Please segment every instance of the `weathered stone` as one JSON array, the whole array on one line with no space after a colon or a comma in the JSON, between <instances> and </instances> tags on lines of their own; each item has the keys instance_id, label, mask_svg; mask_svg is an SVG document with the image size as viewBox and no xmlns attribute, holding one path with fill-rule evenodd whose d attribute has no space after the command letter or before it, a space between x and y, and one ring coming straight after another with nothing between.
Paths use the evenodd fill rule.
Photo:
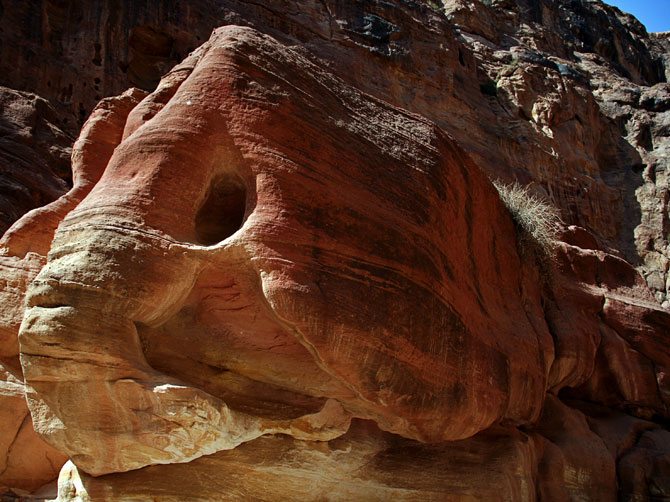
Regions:
<instances>
[{"instance_id":1,"label":"weathered stone","mask_svg":"<svg viewBox=\"0 0 670 502\"><path fill-rule=\"evenodd\" d=\"M627 262L606 252L561 244L557 256L559 268L552 275L551 296L548 300L545 310L556 348L556 359L550 375L550 388L556 392L565 389L571 396L631 412L644 418L655 416L668 416L668 388L664 376L667 365L666 326L670 321L670 314L658 306L639 273ZM585 235L579 239L588 243Z\"/></svg>"},{"instance_id":2,"label":"weathered stone","mask_svg":"<svg viewBox=\"0 0 670 502\"><path fill-rule=\"evenodd\" d=\"M667 159L667 149L647 127L636 130L641 95L662 91L666 37L649 35L635 19L604 3L589 1L525 1L347 2L300 0L275 0L261 4L243 0L192 0L164 6L86 2L68 7L49 1L38 10L18 1L6 6L0 20L7 49L0 53L0 82L39 93L81 123L100 97L117 94L132 84L151 90L162 74L204 40L213 27L231 23L251 25L285 42L308 49L348 83L372 95L430 119L454 137L490 177L532 183L561 209L565 222L589 228L604 243L619 250L647 276L658 271L666 282L650 281L661 303L667 299L668 271L657 269L656 253L668 257L667 234L662 215L667 212L666 176L644 176L643 170L655 171L659 157ZM623 106L618 97L624 89L637 97ZM664 160L659 171L668 169Z\"/></svg>"},{"instance_id":3,"label":"weathered stone","mask_svg":"<svg viewBox=\"0 0 670 502\"><path fill-rule=\"evenodd\" d=\"M644 432L638 440L633 448L619 459L619 471L621 495L621 500L627 501L646 501L661 500L670 496L670 433L666 430L654 430Z\"/></svg>"},{"instance_id":4,"label":"weathered stone","mask_svg":"<svg viewBox=\"0 0 670 502\"><path fill-rule=\"evenodd\" d=\"M666 39L648 36L635 20L600 2L504 1L387 2L227 1L215 3L204 0L156 9L122 7L114 20L109 6L77 5L69 13L81 23L62 24L63 7L45 2L39 27L61 52L35 48L33 40L0 54L7 84L35 57L22 82L59 105L44 123L66 129L63 117L82 121L99 93L119 93L127 81L149 89L202 30L233 20L260 30L226 27L165 76L150 96L136 90L101 102L85 126L73 153L74 189L57 201L26 215L0 240L0 359L20 388L23 370L36 429L77 463L63 470L60 500L138 500L234 497L234 486L248 499L543 500L610 500L665 496L669 385L667 196L668 138L667 84L661 81ZM512 222L482 173L504 181L519 180L559 207L566 225L553 260L516 237ZM54 474L10 455L13 488ZM19 2L0 9L4 40L17 45ZM41 160L51 139L32 144L30 128L11 126ZM72 26L84 40L91 26L102 26L93 46L74 46ZM7 410L9 424L26 410L18 392ZM87 476L171 462L183 462L94 478ZM67 59L92 57L80 70ZM45 174L45 184L59 183L55 172ZM113 43L126 27L128 41ZM27 95L7 91L23 104ZM9 427L3 445L16 436ZM55 145L65 136L54 128Z\"/></svg>"},{"instance_id":5,"label":"weathered stone","mask_svg":"<svg viewBox=\"0 0 670 502\"><path fill-rule=\"evenodd\" d=\"M349 500L381 501L394 500L405 502L481 500L536 500L533 478L536 468L534 442L521 432L495 428L472 439L435 445L427 445L382 432L371 423L355 421L346 435L326 443L301 441L285 436L264 437L231 450L204 457L183 465L176 464L150 467L134 471L95 478L87 475L72 464L67 464L61 473L59 481L59 501L84 501L109 502L121 500L175 502L186 500L251 500L255 501L300 500L344 501Z\"/></svg>"},{"instance_id":6,"label":"weathered stone","mask_svg":"<svg viewBox=\"0 0 670 502\"><path fill-rule=\"evenodd\" d=\"M172 76L129 115L125 141L116 149L100 181L84 201L65 217L55 234L48 263L32 283L21 333L21 357L33 414L44 418L35 427L87 471L97 474L190 459L275 431L318 440L346 432L346 417L333 398L351 415L375 420L383 429L427 442L466 438L504 418L517 424L535 420L541 409L551 349L550 335L522 322L533 301L524 306L516 290L520 281L514 229L493 187L451 140L432 124L361 94L271 38L248 29L231 27L218 30L190 63L174 70L185 79ZM283 395L289 416L264 408L268 394ZM158 114L145 114L171 86L178 87ZM209 383L201 374L203 364L225 374ZM300 426L306 412L324 425ZM74 407L70 396L84 396L86 405ZM317 148L312 142L316 130L322 137ZM196 380L203 389L182 383ZM200 432L192 425L203 418Z\"/></svg>"},{"instance_id":7,"label":"weathered stone","mask_svg":"<svg viewBox=\"0 0 670 502\"><path fill-rule=\"evenodd\" d=\"M35 433L26 400L19 357L18 334L24 311L26 290L44 265L55 229L65 215L78 204L98 180L113 149L120 140L126 115L142 96L135 91L130 91L122 96L105 100L96 109L87 122L73 151L73 188L57 200L26 214L9 229L0 240L0 295L0 362L10 373L2 383L2 410L15 418L5 417L0 449L5 458L0 477L0 484L25 490L33 490L54 479L67 457L47 444Z\"/></svg>"},{"instance_id":8,"label":"weathered stone","mask_svg":"<svg viewBox=\"0 0 670 502\"><path fill-rule=\"evenodd\" d=\"M0 434L0 492L5 487L17 488L26 491L32 491L54 479L67 458L44 442L34 431L30 414L26 403L23 383L19 381L0 369L0 422L2 426Z\"/></svg>"},{"instance_id":9,"label":"weathered stone","mask_svg":"<svg viewBox=\"0 0 670 502\"><path fill-rule=\"evenodd\" d=\"M605 445L600 437L591 431L584 415L580 412L567 406L554 396L548 395L543 414L534 431L540 434L539 439L542 453L539 457L538 476L538 494L540 500L558 501L579 500L616 500L617 492L616 469L615 458Z\"/></svg>"},{"instance_id":10,"label":"weathered stone","mask_svg":"<svg viewBox=\"0 0 670 502\"><path fill-rule=\"evenodd\" d=\"M87 122L74 146L72 167L73 188L61 197L47 205L33 210L26 214L5 233L0 240L0 297L3 307L0 313L0 362L20 379L18 332L23 315L26 288L44 265L56 228L65 215L79 203L99 179L114 148L120 141L126 117L131 109L143 95L141 91L131 90L120 97L106 99L100 103Z\"/></svg>"},{"instance_id":11,"label":"weathered stone","mask_svg":"<svg viewBox=\"0 0 670 502\"><path fill-rule=\"evenodd\" d=\"M32 209L45 205L62 195L67 189L70 176L69 159L72 138L62 130L57 114L47 101L33 94L0 87L0 194L0 235L23 214Z\"/></svg>"}]
</instances>

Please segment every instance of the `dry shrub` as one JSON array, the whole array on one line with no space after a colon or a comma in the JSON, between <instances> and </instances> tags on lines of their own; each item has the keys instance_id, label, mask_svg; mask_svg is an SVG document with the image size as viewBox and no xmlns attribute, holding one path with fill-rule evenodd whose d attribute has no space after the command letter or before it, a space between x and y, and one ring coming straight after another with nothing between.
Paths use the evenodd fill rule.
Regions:
<instances>
[{"instance_id":1,"label":"dry shrub","mask_svg":"<svg viewBox=\"0 0 670 502\"><path fill-rule=\"evenodd\" d=\"M493 184L498 191L501 199L510 212L520 233L522 244L531 244L539 251L548 256L553 256L555 252L560 219L560 214L557 208L545 201L530 193L529 189L520 185L516 182L507 185L495 180Z\"/></svg>"}]
</instances>

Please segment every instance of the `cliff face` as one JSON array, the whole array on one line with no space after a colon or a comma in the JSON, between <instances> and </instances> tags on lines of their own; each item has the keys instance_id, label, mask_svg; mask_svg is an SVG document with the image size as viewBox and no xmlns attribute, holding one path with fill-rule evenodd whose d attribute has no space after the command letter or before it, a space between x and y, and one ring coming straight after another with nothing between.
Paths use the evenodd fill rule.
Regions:
<instances>
[{"instance_id":1,"label":"cliff face","mask_svg":"<svg viewBox=\"0 0 670 502\"><path fill-rule=\"evenodd\" d=\"M560 208L564 222L588 228L604 245L619 251L642 272L661 304L667 295L668 268L666 192L668 91L666 82L667 48L663 36L649 36L634 18L596 0L569 2L459 1L403 3L351 2L279 2L260 5L250 2L201 0L185 2L44 2L30 9L21 2L8 2L0 19L3 36L0 84L38 94L58 110L61 129L74 135L99 99L121 93L131 85L151 92L162 75L208 38L212 29L225 24L250 25L290 45L298 44L329 65L332 71L356 88L434 121L460 143L489 177L529 184Z\"/></svg>"},{"instance_id":2,"label":"cliff face","mask_svg":"<svg viewBox=\"0 0 670 502\"><path fill-rule=\"evenodd\" d=\"M46 100L32 94L0 87L0 126L2 133L0 140L0 161L2 168L0 175L0 184L3 196L0 202L0 230L4 233L14 221L30 210L53 200L61 195L66 191L70 177L70 159L72 136L60 128L58 114Z\"/></svg>"},{"instance_id":3,"label":"cliff face","mask_svg":"<svg viewBox=\"0 0 670 502\"><path fill-rule=\"evenodd\" d=\"M8 373L2 399L13 418L3 437L7 465L26 465L13 446L20 434L32 434L24 401L15 397L23 382L32 420L33 465L2 471L0 483L31 490L54 477L54 468L71 459L61 472L59 500L221 500L239 495L248 500L492 500L648 500L667 495L669 367L667 142L670 98L667 38L648 35L635 19L597 1L487 2L190 2L133 4L45 2L30 12L24 4L4 2L0 63L7 94L8 152L29 159L5 175L32 195L21 205L7 198L7 224L34 205L0 240L1 314L0 360ZM522 183L560 209L559 241L547 249L535 243L501 201L491 181ZM72 178L59 167L73 131L88 117L72 149Z\"/></svg>"}]
</instances>

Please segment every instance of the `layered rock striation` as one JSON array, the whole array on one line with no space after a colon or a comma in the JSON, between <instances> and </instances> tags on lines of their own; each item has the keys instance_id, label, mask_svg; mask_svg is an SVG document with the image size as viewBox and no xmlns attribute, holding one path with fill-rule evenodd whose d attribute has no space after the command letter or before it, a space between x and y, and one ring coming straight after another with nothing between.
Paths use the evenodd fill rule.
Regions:
<instances>
[{"instance_id":1,"label":"layered rock striation","mask_svg":"<svg viewBox=\"0 0 670 502\"><path fill-rule=\"evenodd\" d=\"M273 2L260 4L238 0L135 4L102 1L72 5L44 0L36 10L16 2L7 5L0 17L6 49L0 53L1 84L35 93L47 99L58 113L60 127L74 134L101 97L119 94L131 85L151 92L162 75L208 38L212 29L225 24L249 25L286 43L307 49L347 83L385 101L428 118L452 135L490 178L527 183L561 209L564 221L589 229L603 245L619 252L642 273L661 304L666 300L668 276L666 182L667 136L667 40L661 35L649 35L635 18L597 0L527 2L520 0L409 2Z\"/></svg>"},{"instance_id":2,"label":"layered rock striation","mask_svg":"<svg viewBox=\"0 0 670 502\"><path fill-rule=\"evenodd\" d=\"M0 239L1 315L0 361L8 373L0 387L12 427L1 437L6 459L0 484L32 491L61 469L58 500L389 500L650 500L667 495L670 313L667 309L667 198L665 137L667 48L662 36L649 37L635 20L599 2L519 2L253 4L233 1L217 7L226 24L153 86L154 75L133 66L135 88L99 102L72 147L72 185L62 197L21 217ZM560 208L563 220L551 249L541 248L504 205L490 180L522 182ZM136 51L163 40L159 25L130 31L129 47L156 67ZM53 118L49 131L64 143L68 122ZM52 169L48 178L63 193L71 181ZM124 10L111 26L130 27L136 15ZM36 460L28 465L15 446L22 440ZM67 117L71 112L63 102L49 109L52 116ZM121 85L112 64L106 86ZM28 144L35 156L45 155L39 140ZM76 47L64 23L63 46ZM77 7L86 19L96 6ZM175 5L170 24L185 14ZM178 54L163 50L164 65Z\"/></svg>"},{"instance_id":3,"label":"layered rock striation","mask_svg":"<svg viewBox=\"0 0 670 502\"><path fill-rule=\"evenodd\" d=\"M274 40L250 29L230 27L215 31L213 38L130 112L120 145L115 149L100 180L82 202L65 216L55 233L47 263L30 285L20 335L22 372L34 395L28 396L35 413L59 421L63 430L48 432L50 440L93 475L171 461L185 461L274 431L319 440L346 432L346 415L375 420L381 428L416 440L434 442L466 438L503 419L518 423L533 422L540 414L553 351L548 331L535 332L527 317L541 317L537 298L527 300L518 293L523 284L513 225L492 185L444 133L428 122L363 95ZM252 410L277 388L286 393L287 406L315 406L316 418L285 426L270 405L259 417ZM223 374L218 386L202 381L201 364ZM227 402L227 381L252 387ZM83 396L88 406L72 406L66 396ZM141 453L135 445L139 436L151 451ZM202 439L192 420L203 418ZM310 423L323 419L332 433ZM203 390L184 383L198 378Z\"/></svg>"}]
</instances>

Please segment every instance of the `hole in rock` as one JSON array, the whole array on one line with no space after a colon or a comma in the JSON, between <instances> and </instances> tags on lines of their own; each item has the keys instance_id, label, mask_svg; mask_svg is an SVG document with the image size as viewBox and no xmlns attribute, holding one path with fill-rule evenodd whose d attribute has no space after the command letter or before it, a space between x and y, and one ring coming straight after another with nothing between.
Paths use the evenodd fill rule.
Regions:
<instances>
[{"instance_id":1,"label":"hole in rock","mask_svg":"<svg viewBox=\"0 0 670 502\"><path fill-rule=\"evenodd\" d=\"M227 175L214 180L204 202L196 215L195 226L197 237L200 243L207 245L213 245L227 238L240 228L243 222L246 208L246 188L242 180L237 175Z\"/></svg>"}]
</instances>

